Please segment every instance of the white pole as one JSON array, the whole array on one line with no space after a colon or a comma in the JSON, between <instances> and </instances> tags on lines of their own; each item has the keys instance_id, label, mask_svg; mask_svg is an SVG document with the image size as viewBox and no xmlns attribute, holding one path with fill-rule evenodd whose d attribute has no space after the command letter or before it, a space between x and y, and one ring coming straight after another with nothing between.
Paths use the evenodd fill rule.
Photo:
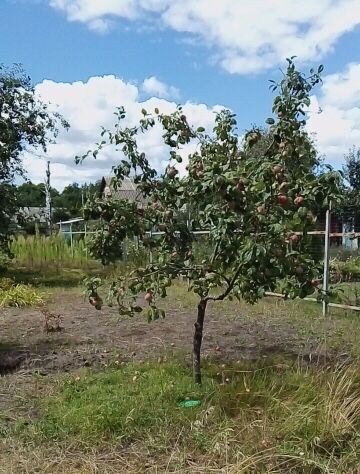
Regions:
<instances>
[{"instance_id":1,"label":"white pole","mask_svg":"<svg viewBox=\"0 0 360 474\"><path fill-rule=\"evenodd\" d=\"M85 221L84 234L85 246L85 250L86 260L88 259L88 255L87 242L87 224Z\"/></svg>"},{"instance_id":2,"label":"white pole","mask_svg":"<svg viewBox=\"0 0 360 474\"><path fill-rule=\"evenodd\" d=\"M151 265L153 262L153 255L151 246L153 233L152 231L152 227L150 227L149 236L150 241L149 244L150 242L149 257L149 261Z\"/></svg>"},{"instance_id":3,"label":"white pole","mask_svg":"<svg viewBox=\"0 0 360 474\"><path fill-rule=\"evenodd\" d=\"M52 211L51 207L52 205L51 201L51 197L50 176L51 176L50 169L50 161L47 161L46 176L45 185L46 207L46 220L48 233L50 236L52 229L51 217Z\"/></svg>"},{"instance_id":4,"label":"white pole","mask_svg":"<svg viewBox=\"0 0 360 474\"><path fill-rule=\"evenodd\" d=\"M331 217L331 204L326 212L325 235L324 261L323 289L323 297L327 299L323 301L323 316L326 317L328 310L328 304L327 300L329 285L329 255L330 239Z\"/></svg>"},{"instance_id":5,"label":"white pole","mask_svg":"<svg viewBox=\"0 0 360 474\"><path fill-rule=\"evenodd\" d=\"M70 241L72 256L74 256L73 245L73 237L72 228L72 224L70 224Z\"/></svg>"}]
</instances>

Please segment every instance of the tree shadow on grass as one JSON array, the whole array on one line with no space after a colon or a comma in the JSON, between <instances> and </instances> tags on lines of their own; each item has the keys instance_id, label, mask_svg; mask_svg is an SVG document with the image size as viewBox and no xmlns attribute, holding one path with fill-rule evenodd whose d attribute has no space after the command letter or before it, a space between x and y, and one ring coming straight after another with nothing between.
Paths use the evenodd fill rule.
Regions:
<instances>
[{"instance_id":1,"label":"tree shadow on grass","mask_svg":"<svg viewBox=\"0 0 360 474\"><path fill-rule=\"evenodd\" d=\"M35 287L42 286L50 288L58 287L69 288L81 285L86 276L102 273L104 271L86 271L79 269L65 269L53 270L49 269L43 270L37 270L25 268L9 268L6 274L7 277L13 279L16 283L29 284L35 286Z\"/></svg>"}]
</instances>

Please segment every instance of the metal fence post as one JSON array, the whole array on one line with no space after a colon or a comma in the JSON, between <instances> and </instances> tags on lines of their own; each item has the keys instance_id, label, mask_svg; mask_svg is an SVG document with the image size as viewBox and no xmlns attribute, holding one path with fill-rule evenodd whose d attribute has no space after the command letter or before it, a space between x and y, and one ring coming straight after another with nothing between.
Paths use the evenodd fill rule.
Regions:
<instances>
[{"instance_id":1,"label":"metal fence post","mask_svg":"<svg viewBox=\"0 0 360 474\"><path fill-rule=\"evenodd\" d=\"M331 219L331 204L326 212L325 233L324 263L323 286L323 298L324 296L323 303L323 316L326 317L328 310L328 303L327 299L329 286L329 257L330 241Z\"/></svg>"},{"instance_id":2,"label":"metal fence post","mask_svg":"<svg viewBox=\"0 0 360 474\"><path fill-rule=\"evenodd\" d=\"M70 242L72 257L74 257L74 252L73 239L72 224L70 224Z\"/></svg>"},{"instance_id":3,"label":"metal fence post","mask_svg":"<svg viewBox=\"0 0 360 474\"><path fill-rule=\"evenodd\" d=\"M151 244L152 244L152 227L150 227L149 236L149 241L150 239L149 245L150 243L149 252L149 263L152 264L153 262L153 256Z\"/></svg>"},{"instance_id":4,"label":"metal fence post","mask_svg":"<svg viewBox=\"0 0 360 474\"><path fill-rule=\"evenodd\" d=\"M84 230L85 252L86 260L88 260L88 256L87 239L87 225L85 221Z\"/></svg>"}]
</instances>

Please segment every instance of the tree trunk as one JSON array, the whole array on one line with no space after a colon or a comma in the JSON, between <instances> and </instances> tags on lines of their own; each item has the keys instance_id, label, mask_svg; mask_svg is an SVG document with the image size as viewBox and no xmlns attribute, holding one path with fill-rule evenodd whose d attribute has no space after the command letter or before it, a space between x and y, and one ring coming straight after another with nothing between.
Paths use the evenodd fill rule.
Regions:
<instances>
[{"instance_id":1,"label":"tree trunk","mask_svg":"<svg viewBox=\"0 0 360 474\"><path fill-rule=\"evenodd\" d=\"M201 359L200 361L201 353L201 347L203 335L203 327L207 302L208 301L201 299L198 305L198 310L197 319L194 325L195 327L193 342L193 372L194 382L197 384L201 384Z\"/></svg>"}]
</instances>

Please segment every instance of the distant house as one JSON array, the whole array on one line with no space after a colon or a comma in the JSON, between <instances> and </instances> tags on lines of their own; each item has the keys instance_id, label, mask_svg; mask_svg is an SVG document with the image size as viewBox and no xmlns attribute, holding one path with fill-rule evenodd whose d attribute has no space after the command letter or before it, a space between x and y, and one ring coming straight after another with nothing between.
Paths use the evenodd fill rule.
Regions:
<instances>
[{"instance_id":1,"label":"distant house","mask_svg":"<svg viewBox=\"0 0 360 474\"><path fill-rule=\"evenodd\" d=\"M28 221L34 221L38 223L39 224L45 224L47 221L46 217L47 215L47 211L45 207L24 207L19 209L19 213L18 214L23 220Z\"/></svg>"},{"instance_id":2,"label":"distant house","mask_svg":"<svg viewBox=\"0 0 360 474\"><path fill-rule=\"evenodd\" d=\"M143 208L146 203L146 199L138 188L136 184L129 178L125 177L121 183L119 187L115 187L113 183L113 177L110 176L102 178L100 186L100 196L106 198L110 197L121 200L122 199L132 201L137 203L139 208Z\"/></svg>"},{"instance_id":3,"label":"distant house","mask_svg":"<svg viewBox=\"0 0 360 474\"><path fill-rule=\"evenodd\" d=\"M42 228L46 227L47 220L46 207L21 207L13 217L10 228L11 232L35 231L35 226Z\"/></svg>"},{"instance_id":4,"label":"distant house","mask_svg":"<svg viewBox=\"0 0 360 474\"><path fill-rule=\"evenodd\" d=\"M330 234L339 234L330 236L330 245L339 247L341 246L351 250L357 250L359 247L359 239L358 234L360 231L360 227L352 222L352 219L348 220L345 219L341 216L337 215L335 211L331 212L331 217ZM316 224L315 230L324 231L326 224L326 216L324 211L318 216ZM349 235L339 235L343 233L347 233Z\"/></svg>"}]
</instances>

